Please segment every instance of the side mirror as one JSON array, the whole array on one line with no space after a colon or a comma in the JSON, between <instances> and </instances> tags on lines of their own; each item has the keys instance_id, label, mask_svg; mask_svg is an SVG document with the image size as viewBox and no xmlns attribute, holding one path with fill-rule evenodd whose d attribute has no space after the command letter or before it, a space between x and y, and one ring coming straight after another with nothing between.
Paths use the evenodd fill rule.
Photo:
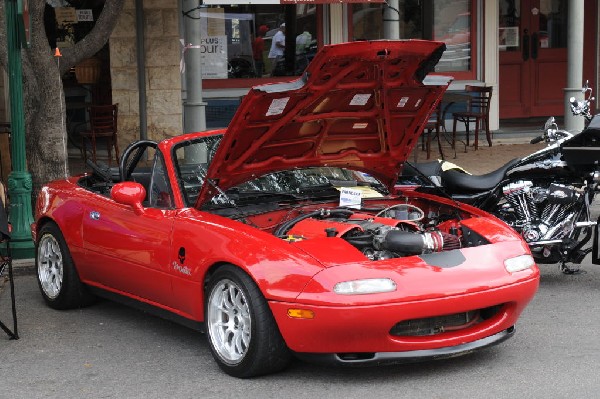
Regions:
<instances>
[{"instance_id":1,"label":"side mirror","mask_svg":"<svg viewBox=\"0 0 600 399\"><path fill-rule=\"evenodd\" d=\"M146 190L141 184L134 182L127 181L125 182L121 182L114 185L111 190L111 198L118 203L132 206L136 215L140 215L144 213L144 209L142 203L146 196Z\"/></svg>"},{"instance_id":2,"label":"side mirror","mask_svg":"<svg viewBox=\"0 0 600 399\"><path fill-rule=\"evenodd\" d=\"M582 88L582 93L586 93L589 89L589 80L586 80L586 81L583 87Z\"/></svg>"}]
</instances>

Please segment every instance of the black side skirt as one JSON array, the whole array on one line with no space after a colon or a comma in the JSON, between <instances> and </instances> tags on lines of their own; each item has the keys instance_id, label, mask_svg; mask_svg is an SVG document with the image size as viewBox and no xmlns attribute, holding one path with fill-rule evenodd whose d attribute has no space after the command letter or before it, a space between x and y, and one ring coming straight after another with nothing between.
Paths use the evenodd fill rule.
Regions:
<instances>
[{"instance_id":1,"label":"black side skirt","mask_svg":"<svg viewBox=\"0 0 600 399\"><path fill-rule=\"evenodd\" d=\"M205 332L205 323L189 319L175 314L171 312L134 299L126 296L121 295L95 287L87 286L90 292L100 297L111 300L156 316L176 323L200 332Z\"/></svg>"}]
</instances>

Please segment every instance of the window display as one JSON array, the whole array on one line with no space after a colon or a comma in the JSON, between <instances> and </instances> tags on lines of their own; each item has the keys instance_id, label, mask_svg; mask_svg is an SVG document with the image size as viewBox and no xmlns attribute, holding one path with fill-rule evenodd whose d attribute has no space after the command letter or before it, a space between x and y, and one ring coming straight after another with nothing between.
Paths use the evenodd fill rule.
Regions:
<instances>
[{"instance_id":1,"label":"window display","mask_svg":"<svg viewBox=\"0 0 600 399\"><path fill-rule=\"evenodd\" d=\"M405 39L431 39L446 42L447 49L436 67L436 72L473 72L473 56L471 52L473 41L471 34L473 32L472 1L468 0L448 1L436 1L398 0L397 8L386 4L372 4L364 3L352 5L352 40Z\"/></svg>"},{"instance_id":2,"label":"window display","mask_svg":"<svg viewBox=\"0 0 600 399\"><path fill-rule=\"evenodd\" d=\"M293 76L300 75L316 52L317 46L317 27L316 6L309 4L299 4L294 6L270 5L225 5L205 8L201 13L201 34L200 43L203 56L202 69L203 79L260 78L274 76Z\"/></svg>"},{"instance_id":3,"label":"window display","mask_svg":"<svg viewBox=\"0 0 600 399\"><path fill-rule=\"evenodd\" d=\"M469 71L471 68L471 50L472 46L471 31L471 0L458 0L460 1L436 2L433 6L433 39L445 42L447 48L435 69L438 72L455 71Z\"/></svg>"}]
</instances>

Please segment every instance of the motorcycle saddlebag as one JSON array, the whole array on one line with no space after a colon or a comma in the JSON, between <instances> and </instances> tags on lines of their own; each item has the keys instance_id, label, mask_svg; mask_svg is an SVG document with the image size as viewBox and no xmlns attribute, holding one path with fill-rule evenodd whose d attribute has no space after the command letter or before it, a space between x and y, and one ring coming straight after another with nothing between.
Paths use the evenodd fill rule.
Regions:
<instances>
[{"instance_id":1,"label":"motorcycle saddlebag","mask_svg":"<svg viewBox=\"0 0 600 399\"><path fill-rule=\"evenodd\" d=\"M600 162L600 116L596 115L591 121L587 128L562 144L561 149L564 161L571 165L598 165Z\"/></svg>"}]
</instances>

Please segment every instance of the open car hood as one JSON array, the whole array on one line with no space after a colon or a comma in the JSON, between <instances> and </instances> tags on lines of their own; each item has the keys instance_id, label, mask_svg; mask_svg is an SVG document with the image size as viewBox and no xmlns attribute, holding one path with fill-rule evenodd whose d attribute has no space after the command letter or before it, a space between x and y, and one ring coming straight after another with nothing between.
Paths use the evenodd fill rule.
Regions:
<instances>
[{"instance_id":1,"label":"open car hood","mask_svg":"<svg viewBox=\"0 0 600 399\"><path fill-rule=\"evenodd\" d=\"M218 193L217 187L224 190L267 173L289 169L316 166L335 166L364 171L392 187L401 169L423 130L430 115L446 90L451 78L437 76L424 79L437 63L445 49L445 43L419 40L401 41L364 41L325 46L319 51L301 78L290 82L255 86L244 98L225 134L207 172L211 184L205 184L198 199L197 206Z\"/></svg>"}]
</instances>

